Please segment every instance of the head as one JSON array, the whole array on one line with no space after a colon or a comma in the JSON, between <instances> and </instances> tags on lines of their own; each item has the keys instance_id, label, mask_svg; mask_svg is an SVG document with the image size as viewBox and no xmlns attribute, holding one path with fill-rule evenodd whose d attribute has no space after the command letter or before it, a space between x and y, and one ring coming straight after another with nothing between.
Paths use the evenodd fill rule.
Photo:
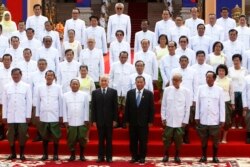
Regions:
<instances>
[{"instance_id":1,"label":"head","mask_svg":"<svg viewBox=\"0 0 250 167\"><path fill-rule=\"evenodd\" d=\"M198 8L194 7L190 9L190 12L193 19L197 19L199 14Z\"/></svg>"},{"instance_id":2,"label":"head","mask_svg":"<svg viewBox=\"0 0 250 167\"><path fill-rule=\"evenodd\" d=\"M11 13L8 11L4 11L3 13L3 17L4 21L11 21Z\"/></svg>"},{"instance_id":3,"label":"head","mask_svg":"<svg viewBox=\"0 0 250 167\"><path fill-rule=\"evenodd\" d=\"M144 20L141 21L141 28L143 32L146 32L148 29L149 25L149 21L144 19Z\"/></svg>"},{"instance_id":4,"label":"head","mask_svg":"<svg viewBox=\"0 0 250 167\"><path fill-rule=\"evenodd\" d=\"M229 15L229 8L225 7L222 7L220 11L221 17L224 17L222 18L227 19Z\"/></svg>"},{"instance_id":5,"label":"head","mask_svg":"<svg viewBox=\"0 0 250 167\"><path fill-rule=\"evenodd\" d=\"M124 8L124 4L122 3L116 3L115 8L116 14L120 15L123 14Z\"/></svg>"},{"instance_id":6,"label":"head","mask_svg":"<svg viewBox=\"0 0 250 167\"><path fill-rule=\"evenodd\" d=\"M46 48L50 48L52 44L52 37L50 36L45 36L43 39L43 43L45 47Z\"/></svg>"},{"instance_id":7,"label":"head","mask_svg":"<svg viewBox=\"0 0 250 167\"><path fill-rule=\"evenodd\" d=\"M181 16L176 16L175 21L175 23L177 27L181 27L183 24L183 17Z\"/></svg>"},{"instance_id":8,"label":"head","mask_svg":"<svg viewBox=\"0 0 250 167\"><path fill-rule=\"evenodd\" d=\"M27 28L26 31L26 35L28 39L28 40L32 40L34 36L35 31L33 31L35 30L31 28Z\"/></svg>"},{"instance_id":9,"label":"head","mask_svg":"<svg viewBox=\"0 0 250 167\"><path fill-rule=\"evenodd\" d=\"M11 39L11 44L14 49L17 49L18 48L20 44L19 37L15 36L12 36Z\"/></svg>"},{"instance_id":10,"label":"head","mask_svg":"<svg viewBox=\"0 0 250 167\"><path fill-rule=\"evenodd\" d=\"M238 31L234 29L230 29L232 30L229 30L229 40L233 42L237 40L238 35Z\"/></svg>"},{"instance_id":11,"label":"head","mask_svg":"<svg viewBox=\"0 0 250 167\"><path fill-rule=\"evenodd\" d=\"M2 58L3 65L5 69L9 69L11 65L12 61L12 56L9 54L4 54Z\"/></svg>"},{"instance_id":12,"label":"head","mask_svg":"<svg viewBox=\"0 0 250 167\"><path fill-rule=\"evenodd\" d=\"M188 45L189 41L188 37L186 36L180 36L179 40L179 44L182 49L186 49Z\"/></svg>"},{"instance_id":13,"label":"head","mask_svg":"<svg viewBox=\"0 0 250 167\"><path fill-rule=\"evenodd\" d=\"M70 85L72 92L77 92L78 91L80 87L80 83L78 79L72 79L70 83Z\"/></svg>"},{"instance_id":14,"label":"head","mask_svg":"<svg viewBox=\"0 0 250 167\"><path fill-rule=\"evenodd\" d=\"M49 85L53 84L53 82L56 77L55 72L51 70L48 70L48 72L47 70L45 74L46 84Z\"/></svg>"},{"instance_id":15,"label":"head","mask_svg":"<svg viewBox=\"0 0 250 167\"><path fill-rule=\"evenodd\" d=\"M23 56L25 61L28 62L29 62L32 56L32 52L31 49L27 48L26 47L23 51Z\"/></svg>"},{"instance_id":16,"label":"head","mask_svg":"<svg viewBox=\"0 0 250 167\"><path fill-rule=\"evenodd\" d=\"M11 76L14 82L17 83L21 80L22 76L22 72L21 69L17 68L13 68L15 69L12 69L11 74Z\"/></svg>"},{"instance_id":17,"label":"head","mask_svg":"<svg viewBox=\"0 0 250 167\"><path fill-rule=\"evenodd\" d=\"M35 4L33 7L34 14L37 16L40 16L42 11L42 6L39 4Z\"/></svg>"},{"instance_id":18,"label":"head","mask_svg":"<svg viewBox=\"0 0 250 167\"><path fill-rule=\"evenodd\" d=\"M220 54L221 52L224 48L223 44L219 41L216 41L213 45L213 52Z\"/></svg>"},{"instance_id":19,"label":"head","mask_svg":"<svg viewBox=\"0 0 250 167\"><path fill-rule=\"evenodd\" d=\"M246 15L240 15L239 18L239 25L243 27L247 25L247 22Z\"/></svg>"},{"instance_id":20,"label":"head","mask_svg":"<svg viewBox=\"0 0 250 167\"><path fill-rule=\"evenodd\" d=\"M141 41L141 45L143 52L147 52L150 45L150 41L147 39L142 39Z\"/></svg>"},{"instance_id":21,"label":"head","mask_svg":"<svg viewBox=\"0 0 250 167\"><path fill-rule=\"evenodd\" d=\"M164 46L168 45L168 39L167 35L163 34L161 34L158 38L158 44L162 46Z\"/></svg>"},{"instance_id":22,"label":"head","mask_svg":"<svg viewBox=\"0 0 250 167\"><path fill-rule=\"evenodd\" d=\"M197 25L197 31L199 36L203 36L205 32L205 25L201 23Z\"/></svg>"},{"instance_id":23,"label":"head","mask_svg":"<svg viewBox=\"0 0 250 167\"><path fill-rule=\"evenodd\" d=\"M163 10L162 15L162 19L165 21L169 20L171 16L171 14L169 10Z\"/></svg>"},{"instance_id":24,"label":"head","mask_svg":"<svg viewBox=\"0 0 250 167\"><path fill-rule=\"evenodd\" d=\"M37 65L38 68L40 72L42 72L46 70L47 68L47 63L46 59L41 58L41 59L38 60Z\"/></svg>"},{"instance_id":25,"label":"head","mask_svg":"<svg viewBox=\"0 0 250 167\"><path fill-rule=\"evenodd\" d=\"M175 55L175 51L177 47L177 43L174 41L170 41L168 45L169 54L171 55Z\"/></svg>"},{"instance_id":26,"label":"head","mask_svg":"<svg viewBox=\"0 0 250 167\"><path fill-rule=\"evenodd\" d=\"M128 52L124 51L122 51L122 53L121 51L119 55L119 59L121 63L121 64L125 64L127 62L128 58Z\"/></svg>"},{"instance_id":27,"label":"head","mask_svg":"<svg viewBox=\"0 0 250 167\"><path fill-rule=\"evenodd\" d=\"M93 28L94 27L98 26L99 18L96 16L90 16L89 18L90 24Z\"/></svg>"},{"instance_id":28,"label":"head","mask_svg":"<svg viewBox=\"0 0 250 167\"><path fill-rule=\"evenodd\" d=\"M179 62L180 66L182 69L186 69L189 63L189 60L187 56L186 55L182 55L179 59Z\"/></svg>"},{"instance_id":29,"label":"head","mask_svg":"<svg viewBox=\"0 0 250 167\"><path fill-rule=\"evenodd\" d=\"M172 77L172 81L173 85L176 89L179 89L180 85L182 81L182 75L179 73L174 73Z\"/></svg>"},{"instance_id":30,"label":"head","mask_svg":"<svg viewBox=\"0 0 250 167\"><path fill-rule=\"evenodd\" d=\"M0 34L2 34L2 25L0 23Z\"/></svg>"},{"instance_id":31,"label":"head","mask_svg":"<svg viewBox=\"0 0 250 167\"><path fill-rule=\"evenodd\" d=\"M73 41L74 41L75 37L75 30L71 29L69 29L68 32L68 38Z\"/></svg>"},{"instance_id":32,"label":"head","mask_svg":"<svg viewBox=\"0 0 250 167\"><path fill-rule=\"evenodd\" d=\"M236 69L239 69L241 67L242 57L240 54L234 54L232 57L233 64Z\"/></svg>"},{"instance_id":33,"label":"head","mask_svg":"<svg viewBox=\"0 0 250 167\"><path fill-rule=\"evenodd\" d=\"M139 90L142 90L144 88L145 84L145 78L142 76L137 76L135 79L136 88Z\"/></svg>"},{"instance_id":34,"label":"head","mask_svg":"<svg viewBox=\"0 0 250 167\"><path fill-rule=\"evenodd\" d=\"M206 74L206 81L208 86L211 87L213 86L216 79L216 73L212 71L208 71Z\"/></svg>"},{"instance_id":35,"label":"head","mask_svg":"<svg viewBox=\"0 0 250 167\"><path fill-rule=\"evenodd\" d=\"M18 26L18 30L21 32L25 31L25 22L23 21L19 21Z\"/></svg>"},{"instance_id":36,"label":"head","mask_svg":"<svg viewBox=\"0 0 250 167\"><path fill-rule=\"evenodd\" d=\"M67 61L68 62L72 62L72 61L74 57L74 51L72 49L69 49L65 50L65 57Z\"/></svg>"},{"instance_id":37,"label":"head","mask_svg":"<svg viewBox=\"0 0 250 167\"><path fill-rule=\"evenodd\" d=\"M221 78L223 78L228 75L228 69L226 65L222 64L220 64L216 69L216 75L217 75Z\"/></svg>"},{"instance_id":38,"label":"head","mask_svg":"<svg viewBox=\"0 0 250 167\"><path fill-rule=\"evenodd\" d=\"M53 23L50 21L46 21L44 24L46 32L47 31L51 31L53 28Z\"/></svg>"},{"instance_id":39,"label":"head","mask_svg":"<svg viewBox=\"0 0 250 167\"><path fill-rule=\"evenodd\" d=\"M202 50L200 50L196 52L196 57L197 63L201 65L205 63L206 57L206 55L204 51Z\"/></svg>"},{"instance_id":40,"label":"head","mask_svg":"<svg viewBox=\"0 0 250 167\"><path fill-rule=\"evenodd\" d=\"M138 74L142 74L144 70L145 64L142 60L137 60L139 61L136 61L135 65L136 71Z\"/></svg>"},{"instance_id":41,"label":"head","mask_svg":"<svg viewBox=\"0 0 250 167\"><path fill-rule=\"evenodd\" d=\"M215 25L217 19L215 14L209 14L209 24L213 26L214 25Z\"/></svg>"},{"instance_id":42,"label":"head","mask_svg":"<svg viewBox=\"0 0 250 167\"><path fill-rule=\"evenodd\" d=\"M95 39L93 38L89 38L87 41L87 45L90 50L94 49L95 45Z\"/></svg>"},{"instance_id":43,"label":"head","mask_svg":"<svg viewBox=\"0 0 250 167\"><path fill-rule=\"evenodd\" d=\"M80 10L78 8L74 8L72 11L72 18L73 20L77 20L78 19L80 14Z\"/></svg>"},{"instance_id":44,"label":"head","mask_svg":"<svg viewBox=\"0 0 250 167\"><path fill-rule=\"evenodd\" d=\"M85 78L87 76L88 72L88 66L86 65L81 65L79 68L79 73L80 71L81 78Z\"/></svg>"},{"instance_id":45,"label":"head","mask_svg":"<svg viewBox=\"0 0 250 167\"><path fill-rule=\"evenodd\" d=\"M100 76L100 87L103 88L107 88L109 83L109 78L107 74L103 74L105 75Z\"/></svg>"},{"instance_id":46,"label":"head","mask_svg":"<svg viewBox=\"0 0 250 167\"><path fill-rule=\"evenodd\" d=\"M123 40L124 36L124 31L120 30L117 30L115 34L116 35L116 39L120 42Z\"/></svg>"}]
</instances>

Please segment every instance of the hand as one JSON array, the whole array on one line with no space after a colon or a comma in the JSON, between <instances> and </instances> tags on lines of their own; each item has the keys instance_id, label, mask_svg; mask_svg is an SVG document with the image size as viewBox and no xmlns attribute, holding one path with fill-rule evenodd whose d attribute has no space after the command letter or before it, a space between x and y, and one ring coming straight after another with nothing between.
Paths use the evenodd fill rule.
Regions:
<instances>
[{"instance_id":1,"label":"hand","mask_svg":"<svg viewBox=\"0 0 250 167\"><path fill-rule=\"evenodd\" d=\"M194 100L192 103L192 107L195 107L196 103Z\"/></svg>"},{"instance_id":2,"label":"hand","mask_svg":"<svg viewBox=\"0 0 250 167\"><path fill-rule=\"evenodd\" d=\"M85 125L88 127L89 125L89 121L85 121L84 124Z\"/></svg>"},{"instance_id":3,"label":"hand","mask_svg":"<svg viewBox=\"0 0 250 167\"><path fill-rule=\"evenodd\" d=\"M117 126L117 122L115 121L113 121L113 127L116 127Z\"/></svg>"},{"instance_id":4,"label":"hand","mask_svg":"<svg viewBox=\"0 0 250 167\"><path fill-rule=\"evenodd\" d=\"M242 116L245 117L246 117L247 111L245 110L243 110Z\"/></svg>"},{"instance_id":5,"label":"hand","mask_svg":"<svg viewBox=\"0 0 250 167\"><path fill-rule=\"evenodd\" d=\"M148 127L152 127L154 125L152 123L148 123Z\"/></svg>"},{"instance_id":6,"label":"hand","mask_svg":"<svg viewBox=\"0 0 250 167\"><path fill-rule=\"evenodd\" d=\"M187 126L186 125L185 123L182 123L182 126L183 128Z\"/></svg>"},{"instance_id":7,"label":"hand","mask_svg":"<svg viewBox=\"0 0 250 167\"><path fill-rule=\"evenodd\" d=\"M26 118L26 123L30 123L31 119L32 118Z\"/></svg>"},{"instance_id":8,"label":"hand","mask_svg":"<svg viewBox=\"0 0 250 167\"><path fill-rule=\"evenodd\" d=\"M2 123L5 124L7 124L7 119L5 118L6 119L2 119Z\"/></svg>"},{"instance_id":9,"label":"hand","mask_svg":"<svg viewBox=\"0 0 250 167\"><path fill-rule=\"evenodd\" d=\"M96 127L97 127L96 122L93 122L93 126Z\"/></svg>"},{"instance_id":10,"label":"hand","mask_svg":"<svg viewBox=\"0 0 250 167\"><path fill-rule=\"evenodd\" d=\"M166 82L168 83L164 86L167 87L170 85L170 82Z\"/></svg>"},{"instance_id":11,"label":"hand","mask_svg":"<svg viewBox=\"0 0 250 167\"><path fill-rule=\"evenodd\" d=\"M231 104L232 111L233 110L235 110L235 104Z\"/></svg>"}]
</instances>

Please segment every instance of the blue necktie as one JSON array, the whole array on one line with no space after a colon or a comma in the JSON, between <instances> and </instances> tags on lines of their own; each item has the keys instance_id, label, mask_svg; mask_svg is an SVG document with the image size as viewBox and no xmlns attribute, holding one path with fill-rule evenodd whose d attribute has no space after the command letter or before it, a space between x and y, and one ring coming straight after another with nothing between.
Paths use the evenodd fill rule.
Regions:
<instances>
[{"instance_id":1,"label":"blue necktie","mask_svg":"<svg viewBox=\"0 0 250 167\"><path fill-rule=\"evenodd\" d=\"M141 99L141 92L139 90L138 93L136 100L137 108L139 106Z\"/></svg>"}]
</instances>

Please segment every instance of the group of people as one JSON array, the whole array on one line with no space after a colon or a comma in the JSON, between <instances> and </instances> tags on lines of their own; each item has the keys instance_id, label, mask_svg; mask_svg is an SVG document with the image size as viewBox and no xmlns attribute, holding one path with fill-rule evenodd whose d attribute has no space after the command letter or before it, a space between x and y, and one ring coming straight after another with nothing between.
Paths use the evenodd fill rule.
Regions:
<instances>
[{"instance_id":1,"label":"group of people","mask_svg":"<svg viewBox=\"0 0 250 167\"><path fill-rule=\"evenodd\" d=\"M48 160L48 144L51 139L54 144L53 160L58 160L58 149L61 136L60 123L64 122L67 129L67 142L71 152L70 161L76 160L75 145L79 141L80 151L80 160L85 161L84 149L88 139L90 123L98 128L98 162L108 161L112 163L112 133L113 127L129 127L129 135L131 158L130 163L140 162L145 164L149 129L153 125L154 113L154 89L159 89L162 94L161 118L164 129L163 137L164 149L163 162L167 162L169 158L169 148L173 140L176 146L175 162L180 163L180 150L182 142L189 143L189 127L195 127L201 139L202 151L200 162L207 162L207 146L209 135L213 140L213 162L218 163L218 149L219 143L227 143L227 136L228 130L238 128L242 130L245 116L247 135L246 143L250 143L250 113L248 109L250 105L250 77L247 73L250 69L250 30L247 24L245 15L239 16L239 26L236 27L236 22L228 16L229 8L221 8L221 18L216 20L216 14L209 14L209 24L205 25L203 20L198 17L198 11L195 7L190 10L191 18L185 20L185 25L182 16L178 16L174 19L168 10L162 11L162 19L156 23L154 32L149 30L149 20L141 20L141 31L135 33L134 50L134 58L131 57L131 24L130 17L123 13L124 7L123 3L116 3L115 8L116 14L110 16L108 21L107 32L98 25L99 18L95 16L89 17L90 25L86 28L85 22L79 18L80 10L75 7L72 11L72 18L66 21L64 31L64 40L60 41L58 32L54 31L52 22L45 17L41 15L41 5L37 4L33 7L34 15L27 18L26 23L20 20L17 32L9 11L3 14L3 20L0 24L0 53L2 63L0 67L0 100L1 106L0 139L4 139L5 135L4 124L7 128L7 138L10 144L11 154L8 159L16 159L15 140L18 139L20 147L20 159L25 161L24 150L27 139L28 125L30 121L38 128L38 137L42 139L43 151L42 160ZM109 53L110 70L108 75L104 75L104 57ZM220 140L220 127L223 127L223 136Z\"/></svg>"}]
</instances>

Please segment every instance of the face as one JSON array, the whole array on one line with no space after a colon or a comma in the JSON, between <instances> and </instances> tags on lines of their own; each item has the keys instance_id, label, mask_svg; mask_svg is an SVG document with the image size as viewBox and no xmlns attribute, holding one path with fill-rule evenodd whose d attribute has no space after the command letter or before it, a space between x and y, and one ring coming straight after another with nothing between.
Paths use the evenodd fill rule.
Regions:
<instances>
[{"instance_id":1,"label":"face","mask_svg":"<svg viewBox=\"0 0 250 167\"><path fill-rule=\"evenodd\" d=\"M205 26L204 25L200 25L197 29L198 33L199 36L203 36L205 31Z\"/></svg>"},{"instance_id":2,"label":"face","mask_svg":"<svg viewBox=\"0 0 250 167\"><path fill-rule=\"evenodd\" d=\"M117 15L118 14L119 15L123 13L124 9L122 5L118 5L115 9Z\"/></svg>"},{"instance_id":3,"label":"face","mask_svg":"<svg viewBox=\"0 0 250 167\"><path fill-rule=\"evenodd\" d=\"M40 6L38 6L33 9L35 15L38 16L41 14L41 10Z\"/></svg>"},{"instance_id":4,"label":"face","mask_svg":"<svg viewBox=\"0 0 250 167\"><path fill-rule=\"evenodd\" d=\"M204 64L205 60L205 55L203 54L198 54L196 57L198 64Z\"/></svg>"},{"instance_id":5,"label":"face","mask_svg":"<svg viewBox=\"0 0 250 167\"><path fill-rule=\"evenodd\" d=\"M88 75L88 70L85 68L81 68L80 71L81 77L86 77L87 73Z\"/></svg>"},{"instance_id":6,"label":"face","mask_svg":"<svg viewBox=\"0 0 250 167\"><path fill-rule=\"evenodd\" d=\"M105 88L108 87L109 80L107 78L103 77L100 79L100 84L101 88Z\"/></svg>"},{"instance_id":7,"label":"face","mask_svg":"<svg viewBox=\"0 0 250 167\"><path fill-rule=\"evenodd\" d=\"M68 51L65 55L67 61L70 62L73 60L74 56L74 55L73 51Z\"/></svg>"},{"instance_id":8,"label":"face","mask_svg":"<svg viewBox=\"0 0 250 167\"><path fill-rule=\"evenodd\" d=\"M227 10L222 10L221 15L223 18L228 18L228 17L229 14Z\"/></svg>"},{"instance_id":9,"label":"face","mask_svg":"<svg viewBox=\"0 0 250 167\"><path fill-rule=\"evenodd\" d=\"M142 50L144 51L144 52L148 50L149 46L149 41L147 40L143 40L141 43Z\"/></svg>"},{"instance_id":10,"label":"face","mask_svg":"<svg viewBox=\"0 0 250 167\"><path fill-rule=\"evenodd\" d=\"M241 17L239 20L239 24L242 26L245 26L246 24L246 18L245 17Z\"/></svg>"},{"instance_id":11,"label":"face","mask_svg":"<svg viewBox=\"0 0 250 167\"><path fill-rule=\"evenodd\" d=\"M196 19L198 17L198 13L197 8L192 8L191 11L192 18Z\"/></svg>"},{"instance_id":12,"label":"face","mask_svg":"<svg viewBox=\"0 0 250 167\"><path fill-rule=\"evenodd\" d=\"M88 48L92 50L95 46L95 41L93 39L89 39L87 42Z\"/></svg>"},{"instance_id":13,"label":"face","mask_svg":"<svg viewBox=\"0 0 250 167\"><path fill-rule=\"evenodd\" d=\"M217 52L221 52L222 48L222 47L221 43L217 43L215 46L214 51Z\"/></svg>"},{"instance_id":14,"label":"face","mask_svg":"<svg viewBox=\"0 0 250 167\"><path fill-rule=\"evenodd\" d=\"M186 48L188 44L187 39L185 38L181 38L179 41L179 46L180 44L181 48Z\"/></svg>"},{"instance_id":15,"label":"face","mask_svg":"<svg viewBox=\"0 0 250 167\"><path fill-rule=\"evenodd\" d=\"M169 53L171 54L175 54L176 47L175 46L174 42L169 42L168 47Z\"/></svg>"},{"instance_id":16,"label":"face","mask_svg":"<svg viewBox=\"0 0 250 167\"><path fill-rule=\"evenodd\" d=\"M39 61L38 63L38 67L39 71L43 71L46 70L47 66L47 63L44 61Z\"/></svg>"},{"instance_id":17,"label":"face","mask_svg":"<svg viewBox=\"0 0 250 167\"><path fill-rule=\"evenodd\" d=\"M72 92L77 92L79 90L80 86L80 84L78 80L74 80L72 81L71 81L70 85Z\"/></svg>"},{"instance_id":18,"label":"face","mask_svg":"<svg viewBox=\"0 0 250 167\"><path fill-rule=\"evenodd\" d=\"M68 34L69 39L74 39L75 38L75 34L74 31L69 31Z\"/></svg>"},{"instance_id":19,"label":"face","mask_svg":"<svg viewBox=\"0 0 250 167\"><path fill-rule=\"evenodd\" d=\"M11 75L14 82L17 83L21 80L22 74L21 76L20 71L16 71L11 74L13 75Z\"/></svg>"},{"instance_id":20,"label":"face","mask_svg":"<svg viewBox=\"0 0 250 167\"><path fill-rule=\"evenodd\" d=\"M55 76L53 72L47 72L46 77L45 75L46 82L49 86L50 85L52 84L54 79L55 79Z\"/></svg>"},{"instance_id":21,"label":"face","mask_svg":"<svg viewBox=\"0 0 250 167\"><path fill-rule=\"evenodd\" d=\"M18 38L12 38L11 43L11 44L14 49L17 49L20 43Z\"/></svg>"},{"instance_id":22,"label":"face","mask_svg":"<svg viewBox=\"0 0 250 167\"><path fill-rule=\"evenodd\" d=\"M50 48L52 44L52 39L50 38L45 38L43 43L44 43L45 48Z\"/></svg>"},{"instance_id":23,"label":"face","mask_svg":"<svg viewBox=\"0 0 250 167\"><path fill-rule=\"evenodd\" d=\"M177 27L178 26L179 27L183 25L183 21L181 17L176 17L175 22Z\"/></svg>"},{"instance_id":24,"label":"face","mask_svg":"<svg viewBox=\"0 0 250 167\"><path fill-rule=\"evenodd\" d=\"M121 63L121 64L125 64L127 62L128 58L128 54L124 53L122 53L119 57L119 59Z\"/></svg>"},{"instance_id":25,"label":"face","mask_svg":"<svg viewBox=\"0 0 250 167\"><path fill-rule=\"evenodd\" d=\"M160 41L160 45L166 46L165 45L167 44L167 40L166 37L162 36L161 36L159 40Z\"/></svg>"},{"instance_id":26,"label":"face","mask_svg":"<svg viewBox=\"0 0 250 167\"><path fill-rule=\"evenodd\" d=\"M11 64L12 60L11 62L11 57L10 56L6 56L2 59L3 63L3 64L5 68L9 68Z\"/></svg>"},{"instance_id":27,"label":"face","mask_svg":"<svg viewBox=\"0 0 250 167\"><path fill-rule=\"evenodd\" d=\"M135 63L137 64L135 65L137 73L141 74L142 72L143 74L144 68L144 64L141 62L137 62L139 63Z\"/></svg>"},{"instance_id":28,"label":"face","mask_svg":"<svg viewBox=\"0 0 250 167\"><path fill-rule=\"evenodd\" d=\"M30 51L31 50L26 50L24 51L23 52L23 56L25 60L26 61L30 61L32 55Z\"/></svg>"},{"instance_id":29,"label":"face","mask_svg":"<svg viewBox=\"0 0 250 167\"><path fill-rule=\"evenodd\" d=\"M208 85L209 87L210 85L210 87L214 85L215 78L214 80L213 75L213 73L207 73L206 77L206 81Z\"/></svg>"},{"instance_id":30,"label":"face","mask_svg":"<svg viewBox=\"0 0 250 167\"><path fill-rule=\"evenodd\" d=\"M167 11L163 11L162 15L162 19L166 21L167 20L170 18L170 13Z\"/></svg>"},{"instance_id":31,"label":"face","mask_svg":"<svg viewBox=\"0 0 250 167\"><path fill-rule=\"evenodd\" d=\"M136 81L136 88L139 90L143 89L145 85L145 80L144 82L143 78L137 78Z\"/></svg>"},{"instance_id":32,"label":"face","mask_svg":"<svg viewBox=\"0 0 250 167\"><path fill-rule=\"evenodd\" d=\"M75 10L72 10L72 18L75 20L79 18L79 11L77 9L73 9Z\"/></svg>"},{"instance_id":33,"label":"face","mask_svg":"<svg viewBox=\"0 0 250 167\"><path fill-rule=\"evenodd\" d=\"M182 81L181 77L179 76L173 76L172 81L173 85L177 90L179 88Z\"/></svg>"},{"instance_id":34,"label":"face","mask_svg":"<svg viewBox=\"0 0 250 167\"><path fill-rule=\"evenodd\" d=\"M46 31L51 31L52 30L52 26L48 21L47 23L46 21L45 26Z\"/></svg>"},{"instance_id":35,"label":"face","mask_svg":"<svg viewBox=\"0 0 250 167\"><path fill-rule=\"evenodd\" d=\"M119 32L117 32L116 35L117 40L120 42L122 41L124 37L123 33Z\"/></svg>"},{"instance_id":36,"label":"face","mask_svg":"<svg viewBox=\"0 0 250 167\"><path fill-rule=\"evenodd\" d=\"M26 30L26 35L28 39L33 39L34 35L35 34L31 31L33 30L28 30L27 32Z\"/></svg>"},{"instance_id":37,"label":"face","mask_svg":"<svg viewBox=\"0 0 250 167\"><path fill-rule=\"evenodd\" d=\"M4 16L4 20L7 21L11 20L10 19L10 16L7 12Z\"/></svg>"},{"instance_id":38,"label":"face","mask_svg":"<svg viewBox=\"0 0 250 167\"><path fill-rule=\"evenodd\" d=\"M223 68L219 68L218 71L219 78L220 77L222 78L225 77L226 72L225 71Z\"/></svg>"},{"instance_id":39,"label":"face","mask_svg":"<svg viewBox=\"0 0 250 167\"><path fill-rule=\"evenodd\" d=\"M149 26L147 21L143 21L141 24L141 27L142 31L146 32L148 30L148 26Z\"/></svg>"},{"instance_id":40,"label":"face","mask_svg":"<svg viewBox=\"0 0 250 167\"><path fill-rule=\"evenodd\" d=\"M240 58L236 57L238 58L234 58L233 61L234 67L240 67L241 65L241 63Z\"/></svg>"},{"instance_id":41,"label":"face","mask_svg":"<svg viewBox=\"0 0 250 167\"><path fill-rule=\"evenodd\" d=\"M24 22L20 22L19 24L18 22L18 30L22 32L23 31L25 30L25 23Z\"/></svg>"},{"instance_id":42,"label":"face","mask_svg":"<svg viewBox=\"0 0 250 167\"><path fill-rule=\"evenodd\" d=\"M237 38L237 34L236 31L233 31L229 33L229 39L233 42L234 40L235 42Z\"/></svg>"},{"instance_id":43,"label":"face","mask_svg":"<svg viewBox=\"0 0 250 167\"><path fill-rule=\"evenodd\" d=\"M182 58L179 63L180 63L181 68L184 69L187 67L189 62L187 58Z\"/></svg>"},{"instance_id":44,"label":"face","mask_svg":"<svg viewBox=\"0 0 250 167\"><path fill-rule=\"evenodd\" d=\"M90 21L91 26L96 27L98 24L98 20L96 18L92 18Z\"/></svg>"},{"instance_id":45,"label":"face","mask_svg":"<svg viewBox=\"0 0 250 167\"><path fill-rule=\"evenodd\" d=\"M212 26L213 25L216 23L216 16L214 15L209 15L209 22Z\"/></svg>"}]
</instances>

